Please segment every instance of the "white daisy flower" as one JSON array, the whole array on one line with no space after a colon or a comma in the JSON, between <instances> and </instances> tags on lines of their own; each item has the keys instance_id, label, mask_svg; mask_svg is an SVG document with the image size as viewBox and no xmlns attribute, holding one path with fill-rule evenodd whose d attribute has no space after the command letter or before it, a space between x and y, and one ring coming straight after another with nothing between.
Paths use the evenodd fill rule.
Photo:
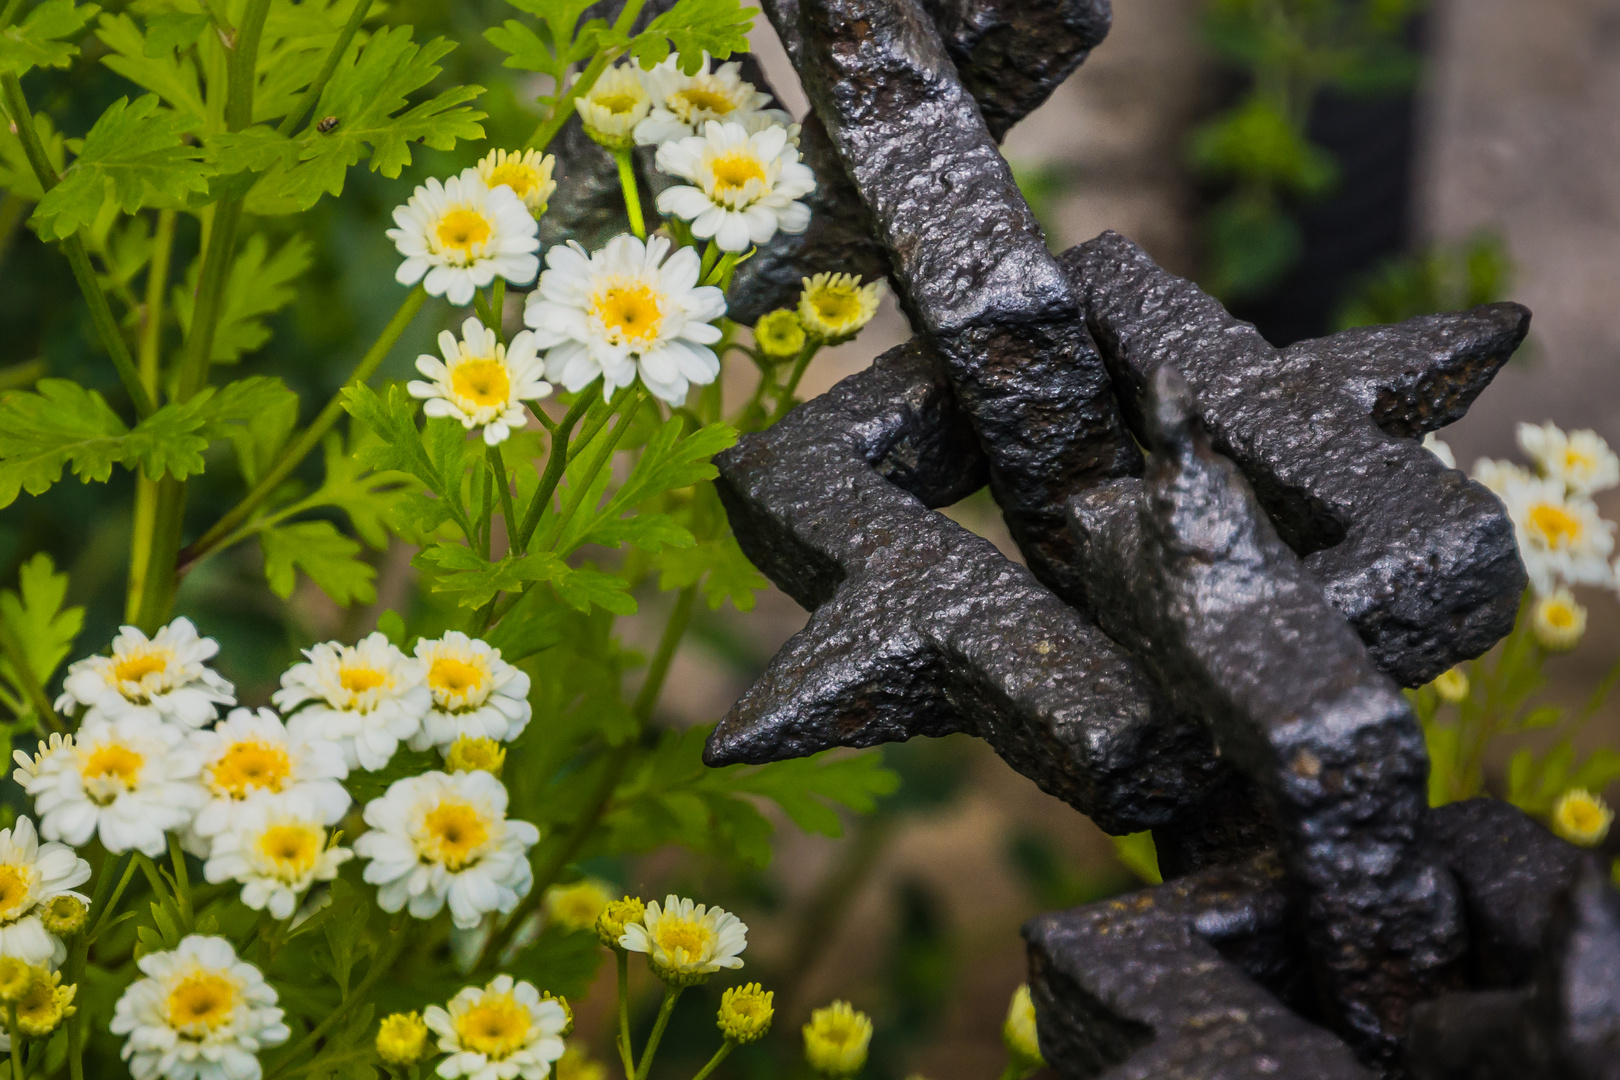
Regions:
<instances>
[{"instance_id":1,"label":"white daisy flower","mask_svg":"<svg viewBox=\"0 0 1620 1080\"><path fill-rule=\"evenodd\" d=\"M1589 496L1620 484L1620 460L1603 439L1592 430L1579 430L1566 433L1548 421L1540 426L1520 422L1517 429L1517 444L1537 465L1543 476L1562 481L1572 495Z\"/></svg>"},{"instance_id":2,"label":"white daisy flower","mask_svg":"<svg viewBox=\"0 0 1620 1080\"><path fill-rule=\"evenodd\" d=\"M507 185L489 188L475 167L443 182L432 178L416 190L405 206L396 207L393 214L397 227L386 231L405 260L396 272L396 280L408 286L422 280L429 295L444 296L451 304L466 305L472 301L475 290L490 285L498 275L519 286L532 280L538 269L537 223L520 197Z\"/></svg>"},{"instance_id":3,"label":"white daisy flower","mask_svg":"<svg viewBox=\"0 0 1620 1080\"><path fill-rule=\"evenodd\" d=\"M737 969L744 965L739 955L747 946L747 927L736 916L717 907L713 909L670 893L661 908L657 901L648 902L642 922L627 925L618 944L629 951L645 953L655 974L666 982L687 985L702 981L720 968Z\"/></svg>"},{"instance_id":4,"label":"white daisy flower","mask_svg":"<svg viewBox=\"0 0 1620 1080\"><path fill-rule=\"evenodd\" d=\"M1594 503L1582 497L1568 495L1562 480L1541 478L1515 479L1509 480L1501 496L1515 527L1519 550L1535 591L1543 596L1552 593L1559 583L1610 585L1614 575L1608 560L1614 548L1614 524L1601 518Z\"/></svg>"},{"instance_id":5,"label":"white daisy flower","mask_svg":"<svg viewBox=\"0 0 1620 1080\"><path fill-rule=\"evenodd\" d=\"M644 242L626 233L611 240L602 250L590 255L574 241L549 249L546 269L525 303L525 323L534 329L537 347L546 350L546 376L575 393L602 375L605 397L640 377L651 393L676 406L684 401L690 384L707 385L717 377L720 363L710 346L721 338L721 331L711 323L725 314L725 298L719 287L698 285L700 256L687 246L670 255L671 241L657 235Z\"/></svg>"},{"instance_id":6,"label":"white daisy flower","mask_svg":"<svg viewBox=\"0 0 1620 1080\"><path fill-rule=\"evenodd\" d=\"M263 1071L257 1056L260 1050L282 1044L291 1036L275 993L256 966L238 959L228 939L194 934L184 938L174 950L149 953L137 962L144 977L133 983L117 1001L109 1029L114 1034L128 1036L121 1053L136 1080L260 1080Z\"/></svg>"},{"instance_id":7,"label":"white daisy flower","mask_svg":"<svg viewBox=\"0 0 1620 1080\"><path fill-rule=\"evenodd\" d=\"M532 149L510 152L503 149L494 149L479 161L476 168L488 188L504 185L512 189L534 217L538 218L544 214L550 197L555 191L557 186L553 178L555 158Z\"/></svg>"},{"instance_id":8,"label":"white daisy flower","mask_svg":"<svg viewBox=\"0 0 1620 1080\"><path fill-rule=\"evenodd\" d=\"M525 428L528 418L523 402L542 399L550 394L553 387L542 379L544 367L537 355L533 334L526 330L515 335L509 346L503 346L495 333L475 317L466 319L460 343L448 329L440 333L439 344L444 360L425 354L419 356L415 367L431 381L410 381L408 391L414 397L427 400L423 410L429 417L452 417L469 430L482 425L484 442L493 446L505 441L513 428Z\"/></svg>"},{"instance_id":9,"label":"white daisy flower","mask_svg":"<svg viewBox=\"0 0 1620 1080\"><path fill-rule=\"evenodd\" d=\"M383 769L401 742L418 734L424 716L432 705L432 696L424 681L425 667L393 646L381 632L374 632L352 647L329 641L303 651L308 661L293 666L281 677L281 688L272 695L273 703L289 716L288 729L296 740L326 739L338 744L348 768Z\"/></svg>"},{"instance_id":10,"label":"white daisy flower","mask_svg":"<svg viewBox=\"0 0 1620 1080\"><path fill-rule=\"evenodd\" d=\"M805 232L811 217L807 204L796 201L816 189L814 173L799 161L798 149L789 145L787 129L775 125L753 134L741 124L707 122L702 134L661 144L655 159L659 170L690 182L667 188L657 196L658 211L690 221L695 238L714 239L722 251L741 252L769 241L778 231L793 234Z\"/></svg>"},{"instance_id":11,"label":"white daisy flower","mask_svg":"<svg viewBox=\"0 0 1620 1080\"><path fill-rule=\"evenodd\" d=\"M1436 457L1448 468L1453 469L1457 468L1455 456L1448 444L1431 432L1425 435L1421 443L1422 446Z\"/></svg>"},{"instance_id":12,"label":"white daisy flower","mask_svg":"<svg viewBox=\"0 0 1620 1080\"><path fill-rule=\"evenodd\" d=\"M1515 463L1487 458L1478 458L1475 463L1472 472L1472 478L1500 497L1512 483L1525 482L1534 479L1534 474Z\"/></svg>"},{"instance_id":13,"label":"white daisy flower","mask_svg":"<svg viewBox=\"0 0 1620 1080\"><path fill-rule=\"evenodd\" d=\"M78 848L98 834L105 849L116 854L133 848L155 858L165 852L165 832L185 830L208 797L196 780L201 760L180 728L158 721L145 710L123 714L115 719L93 719L72 736L54 735L33 758L18 750L13 756L20 766L12 776L33 799L41 833L47 840L59 840Z\"/></svg>"},{"instance_id":14,"label":"white daisy flower","mask_svg":"<svg viewBox=\"0 0 1620 1080\"><path fill-rule=\"evenodd\" d=\"M635 133L640 122L647 117L651 108L651 98L643 82L639 68L631 61L604 71L588 91L576 101L576 109L588 136L609 150L625 150L635 145Z\"/></svg>"},{"instance_id":15,"label":"white daisy flower","mask_svg":"<svg viewBox=\"0 0 1620 1080\"><path fill-rule=\"evenodd\" d=\"M542 998L536 988L526 981L515 982L510 975L499 975L483 988L465 987L445 1007L431 1006L424 1010L423 1020L439 1037L438 1049L450 1055L437 1068L438 1075L449 1080L462 1076L472 1080L543 1080L565 1051L562 1033L568 1025L568 1016L556 998Z\"/></svg>"},{"instance_id":16,"label":"white daisy flower","mask_svg":"<svg viewBox=\"0 0 1620 1080\"><path fill-rule=\"evenodd\" d=\"M424 671L426 684L432 695L432 707L424 717L420 731L411 741L411 749L448 748L459 738L486 738L509 742L521 735L533 712L527 699L530 688L529 675L502 660L500 650L458 631L450 631L437 640L418 639L414 652Z\"/></svg>"},{"instance_id":17,"label":"white daisy flower","mask_svg":"<svg viewBox=\"0 0 1620 1080\"><path fill-rule=\"evenodd\" d=\"M700 72L689 76L680 71L678 56L672 55L642 75L642 81L651 97L651 112L635 128L635 139L641 145L654 145L698 134L709 121L737 123L752 133L771 126L790 127L793 118L785 111L768 108L772 97L741 78L739 62L727 62L711 73L707 54Z\"/></svg>"},{"instance_id":18,"label":"white daisy flower","mask_svg":"<svg viewBox=\"0 0 1620 1080\"><path fill-rule=\"evenodd\" d=\"M448 774L436 771L395 781L383 796L368 803L363 818L371 830L356 838L354 851L370 861L363 874L364 881L379 886L378 903L385 911L396 912L408 903L411 916L421 919L433 918L448 901L455 927L472 929L491 911L510 912L533 883L526 852L540 837L535 825L506 817L507 791L491 774L482 771Z\"/></svg>"},{"instance_id":19,"label":"white daisy flower","mask_svg":"<svg viewBox=\"0 0 1620 1080\"><path fill-rule=\"evenodd\" d=\"M333 845L326 829L327 815L308 798L298 793L255 798L245 805L230 828L215 835L203 874L214 885L232 879L242 884L241 901L252 909L268 909L273 918L284 921L294 913L300 898L314 883L333 880L342 864L354 856L351 850Z\"/></svg>"},{"instance_id":20,"label":"white daisy flower","mask_svg":"<svg viewBox=\"0 0 1620 1080\"><path fill-rule=\"evenodd\" d=\"M0 830L0 956L10 956L30 964L60 965L66 957L66 944L45 928L39 911L58 896L71 896L88 905L90 898L72 889L90 878L91 866L67 845L51 842L40 845L32 819L19 815L12 828Z\"/></svg>"},{"instance_id":21,"label":"white daisy flower","mask_svg":"<svg viewBox=\"0 0 1620 1080\"><path fill-rule=\"evenodd\" d=\"M213 729L191 733L190 740L201 761L199 780L210 799L193 821L191 850L199 856L207 853L210 839L235 827L240 814L256 799L293 793L306 801L324 824L336 824L348 810L352 799L341 782L349 774L341 747L311 731L295 738L273 710L237 708Z\"/></svg>"},{"instance_id":22,"label":"white daisy flower","mask_svg":"<svg viewBox=\"0 0 1620 1080\"><path fill-rule=\"evenodd\" d=\"M217 641L199 636L194 625L186 618L177 618L149 639L136 627L124 626L112 642L111 655L86 657L70 665L63 683L63 692L54 705L57 711L66 712L78 705L86 706L108 719L133 711L196 729L217 718L219 705L235 705L234 687L204 663L218 653Z\"/></svg>"}]
</instances>

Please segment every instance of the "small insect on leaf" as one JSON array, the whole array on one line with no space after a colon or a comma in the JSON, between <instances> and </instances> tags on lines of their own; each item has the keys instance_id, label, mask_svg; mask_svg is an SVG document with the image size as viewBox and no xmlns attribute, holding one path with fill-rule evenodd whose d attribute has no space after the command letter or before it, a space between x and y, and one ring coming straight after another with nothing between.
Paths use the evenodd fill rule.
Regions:
<instances>
[{"instance_id":1,"label":"small insect on leaf","mask_svg":"<svg viewBox=\"0 0 1620 1080\"><path fill-rule=\"evenodd\" d=\"M329 133L337 127L340 122L338 116L327 116L319 121L316 125L316 130L322 134Z\"/></svg>"}]
</instances>

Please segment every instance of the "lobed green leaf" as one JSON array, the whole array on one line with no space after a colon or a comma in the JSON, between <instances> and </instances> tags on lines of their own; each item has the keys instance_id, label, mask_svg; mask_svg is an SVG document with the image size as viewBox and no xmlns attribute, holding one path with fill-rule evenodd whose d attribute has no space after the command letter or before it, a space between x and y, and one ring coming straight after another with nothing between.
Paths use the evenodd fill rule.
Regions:
<instances>
[{"instance_id":1,"label":"lobed green leaf","mask_svg":"<svg viewBox=\"0 0 1620 1080\"><path fill-rule=\"evenodd\" d=\"M75 5L71 0L46 0L31 11L23 21L0 32L0 74L20 75L36 67L65 68L79 51L78 45L62 40L78 33L100 9L96 4Z\"/></svg>"}]
</instances>

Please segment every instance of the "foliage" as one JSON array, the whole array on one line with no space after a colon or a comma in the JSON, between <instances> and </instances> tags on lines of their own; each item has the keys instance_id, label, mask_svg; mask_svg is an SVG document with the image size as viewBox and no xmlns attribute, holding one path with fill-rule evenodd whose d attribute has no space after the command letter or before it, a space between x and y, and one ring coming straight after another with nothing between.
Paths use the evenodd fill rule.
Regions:
<instances>
[{"instance_id":1,"label":"foliage","mask_svg":"<svg viewBox=\"0 0 1620 1080\"><path fill-rule=\"evenodd\" d=\"M1502 299L1510 283L1511 262L1501 237L1483 232L1457 245L1435 245L1427 250L1394 259L1371 273L1342 306L1335 319L1336 329L1397 322L1419 315L1442 311L1465 309Z\"/></svg>"}]
</instances>

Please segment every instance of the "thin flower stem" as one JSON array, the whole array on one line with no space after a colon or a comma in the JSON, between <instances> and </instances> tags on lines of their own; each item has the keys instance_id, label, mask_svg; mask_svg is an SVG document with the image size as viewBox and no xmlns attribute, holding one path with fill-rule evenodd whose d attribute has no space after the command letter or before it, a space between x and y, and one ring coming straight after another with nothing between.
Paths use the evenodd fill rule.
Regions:
<instances>
[{"instance_id":1,"label":"thin flower stem","mask_svg":"<svg viewBox=\"0 0 1620 1080\"><path fill-rule=\"evenodd\" d=\"M506 294L506 279L497 276L492 286L490 304L491 313L493 318L493 324L490 328L494 331L499 342L503 345L507 344L503 329Z\"/></svg>"},{"instance_id":2,"label":"thin flower stem","mask_svg":"<svg viewBox=\"0 0 1620 1080\"><path fill-rule=\"evenodd\" d=\"M262 504L318 445L326 433L343 414L342 391L332 398L302 435L290 445L277 462L237 504L180 554L178 572L182 573L216 548ZM426 298L425 290L418 284L409 294L356 367L344 388L361 385L375 372L421 307Z\"/></svg>"},{"instance_id":3,"label":"thin flower stem","mask_svg":"<svg viewBox=\"0 0 1620 1080\"><path fill-rule=\"evenodd\" d=\"M585 414L601 401L593 382L579 396L553 431L546 469L526 511L514 543L516 550L525 552L541 517L557 487L566 466L570 450L570 436L574 427ZM606 405L600 411L604 423L610 412Z\"/></svg>"},{"instance_id":4,"label":"thin flower stem","mask_svg":"<svg viewBox=\"0 0 1620 1080\"><path fill-rule=\"evenodd\" d=\"M701 258L699 280L706 282L720 257L720 249L716 239L710 239Z\"/></svg>"},{"instance_id":5,"label":"thin flower stem","mask_svg":"<svg viewBox=\"0 0 1620 1080\"><path fill-rule=\"evenodd\" d=\"M143 852L135 850L132 857L141 870L162 906L170 911L177 926L182 924L179 910L160 872L152 859Z\"/></svg>"},{"instance_id":6,"label":"thin flower stem","mask_svg":"<svg viewBox=\"0 0 1620 1080\"><path fill-rule=\"evenodd\" d=\"M0 618L0 649L10 661L17 680L29 704L42 722L56 732L65 732L65 727L55 711L31 663L23 642L10 623Z\"/></svg>"},{"instance_id":7,"label":"thin flower stem","mask_svg":"<svg viewBox=\"0 0 1620 1080\"><path fill-rule=\"evenodd\" d=\"M489 468L494 477L495 486L498 491L502 515L506 530L508 549L511 550L515 536L516 518L511 490L501 450L498 445L487 445L487 456Z\"/></svg>"},{"instance_id":8,"label":"thin flower stem","mask_svg":"<svg viewBox=\"0 0 1620 1080\"><path fill-rule=\"evenodd\" d=\"M704 1067L695 1074L692 1080L703 1080L728 1057L737 1044L734 1040L727 1038Z\"/></svg>"},{"instance_id":9,"label":"thin flower stem","mask_svg":"<svg viewBox=\"0 0 1620 1080\"><path fill-rule=\"evenodd\" d=\"M8 1003L8 1028L10 1036L11 1050L11 1066L12 1080L25 1080L26 1075L23 1062L22 1049L23 1044L18 1019L17 1003Z\"/></svg>"},{"instance_id":10,"label":"thin flower stem","mask_svg":"<svg viewBox=\"0 0 1620 1080\"><path fill-rule=\"evenodd\" d=\"M217 0L202 0L202 5L209 16L227 47L232 47L236 39L236 30L227 17Z\"/></svg>"},{"instance_id":11,"label":"thin flower stem","mask_svg":"<svg viewBox=\"0 0 1620 1080\"><path fill-rule=\"evenodd\" d=\"M688 626L695 606L697 587L695 583L682 589L677 598L645 677L632 706L632 713L639 725L644 726L651 718L676 652Z\"/></svg>"},{"instance_id":12,"label":"thin flower stem","mask_svg":"<svg viewBox=\"0 0 1620 1080\"><path fill-rule=\"evenodd\" d=\"M779 394L768 424L773 424L782 419L793 406L795 393L811 361L819 350L820 346L818 342L807 340L796 360L787 382Z\"/></svg>"},{"instance_id":13,"label":"thin flower stem","mask_svg":"<svg viewBox=\"0 0 1620 1080\"><path fill-rule=\"evenodd\" d=\"M628 952L621 947L615 947L617 982L618 1026L615 1041L621 1060L626 1080L633 1080L635 1068L629 1022L629 979Z\"/></svg>"},{"instance_id":14,"label":"thin flower stem","mask_svg":"<svg viewBox=\"0 0 1620 1080\"><path fill-rule=\"evenodd\" d=\"M142 419L156 411L154 403L141 381L129 349L91 265L88 253L78 232L58 241L89 308L92 321L134 406L138 416ZM0 92L29 162L43 190L48 191L56 185L59 179L41 143L17 75L8 73L0 77Z\"/></svg>"},{"instance_id":15,"label":"thin flower stem","mask_svg":"<svg viewBox=\"0 0 1620 1080\"><path fill-rule=\"evenodd\" d=\"M120 901L137 868L136 862L131 858L124 866L119 882L108 899L103 904L99 900L93 901L92 908L101 903L101 909L92 927L83 937L86 946L94 942L102 930L110 916L115 912ZM100 890L98 884L98 896Z\"/></svg>"},{"instance_id":16,"label":"thin flower stem","mask_svg":"<svg viewBox=\"0 0 1620 1080\"><path fill-rule=\"evenodd\" d=\"M568 500L549 530L546 546L550 549L565 533L568 525L578 512L600 472L610 461L632 425L636 414L647 397L638 381L615 395L613 407L619 409L619 421L588 460L577 481L572 483ZM622 395L627 388L630 392L627 398Z\"/></svg>"},{"instance_id":17,"label":"thin flower stem","mask_svg":"<svg viewBox=\"0 0 1620 1080\"><path fill-rule=\"evenodd\" d=\"M324 1019L289 1052L278 1067L267 1076L265 1080L277 1080L287 1074L292 1063L317 1044L331 1029L348 1015L358 1004L362 1003L371 990L392 966L410 936L404 932L407 913L402 909L391 922L388 941L376 956L362 981L339 1004L336 1009Z\"/></svg>"},{"instance_id":18,"label":"thin flower stem","mask_svg":"<svg viewBox=\"0 0 1620 1080\"><path fill-rule=\"evenodd\" d=\"M159 212L146 284L143 317L143 329L139 361L139 373L143 384L155 400L159 389L162 334L165 300L168 289L169 272L177 220L177 211L166 209Z\"/></svg>"},{"instance_id":19,"label":"thin flower stem","mask_svg":"<svg viewBox=\"0 0 1620 1080\"><path fill-rule=\"evenodd\" d=\"M186 930L192 926L194 916L190 884L183 851L177 834L171 831L168 835L168 844L174 875L176 900L182 915Z\"/></svg>"},{"instance_id":20,"label":"thin flower stem","mask_svg":"<svg viewBox=\"0 0 1620 1080\"><path fill-rule=\"evenodd\" d=\"M631 229L636 238L644 241L647 234L642 210L637 181L635 176L631 151L627 149L620 149L613 152L617 167Z\"/></svg>"},{"instance_id":21,"label":"thin flower stem","mask_svg":"<svg viewBox=\"0 0 1620 1080\"><path fill-rule=\"evenodd\" d=\"M527 147L542 151L559 132L572 114L578 99L587 93L617 55L612 51L605 51L594 57L567 90L559 94L550 113L529 139ZM627 0L612 28L619 33L628 34L646 0Z\"/></svg>"},{"instance_id":22,"label":"thin flower stem","mask_svg":"<svg viewBox=\"0 0 1620 1080\"><path fill-rule=\"evenodd\" d=\"M373 0L357 0L346 22L319 72L294 107L282 120L277 129L277 133L284 136L291 135L319 102L320 95L333 74L369 11Z\"/></svg>"},{"instance_id":23,"label":"thin flower stem","mask_svg":"<svg viewBox=\"0 0 1620 1080\"><path fill-rule=\"evenodd\" d=\"M657 1050L668 1024L675 1005L684 988L677 986L667 986L653 1029L643 1050L634 1080L646 1080Z\"/></svg>"}]
</instances>

